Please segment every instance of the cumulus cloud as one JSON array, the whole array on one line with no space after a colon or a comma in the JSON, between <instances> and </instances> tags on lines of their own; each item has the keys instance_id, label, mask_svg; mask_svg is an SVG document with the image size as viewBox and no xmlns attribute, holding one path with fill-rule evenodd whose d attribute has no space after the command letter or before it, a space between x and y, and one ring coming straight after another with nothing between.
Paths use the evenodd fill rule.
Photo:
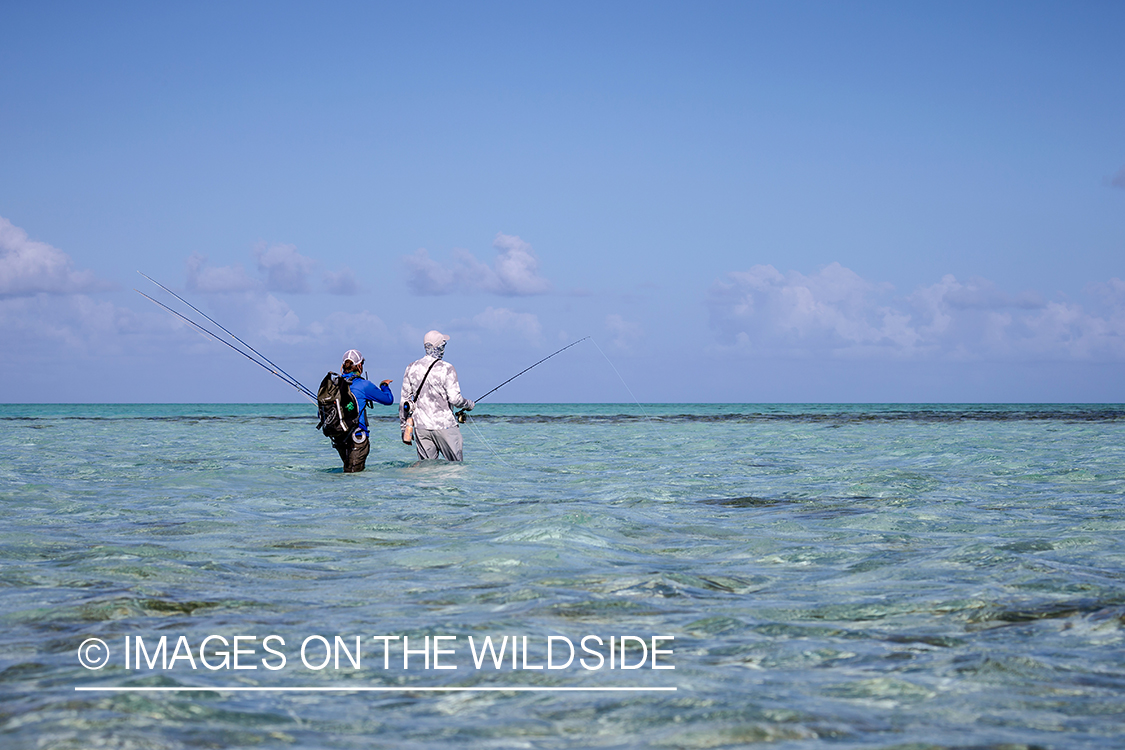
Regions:
<instances>
[{"instance_id":1,"label":"cumulus cloud","mask_svg":"<svg viewBox=\"0 0 1125 750\"><path fill-rule=\"evenodd\" d=\"M265 285L268 290L289 293L306 293L310 291L309 280L317 265L316 261L297 252L295 246L286 244L267 246L263 244L255 248L254 254L259 272L265 274Z\"/></svg>"},{"instance_id":2,"label":"cumulus cloud","mask_svg":"<svg viewBox=\"0 0 1125 750\"><path fill-rule=\"evenodd\" d=\"M146 320L132 311L107 302L98 301L86 295L72 295L62 299L43 297L15 297L0 299L0 348L9 353L17 352L34 355L41 353L57 358L62 353L69 355L84 353L116 353L120 348L119 333L144 331Z\"/></svg>"},{"instance_id":3,"label":"cumulus cloud","mask_svg":"<svg viewBox=\"0 0 1125 750\"><path fill-rule=\"evenodd\" d=\"M43 293L50 294L70 294L91 292L106 289L110 285L100 281L89 271L75 271L71 258L66 253L43 242L31 240L23 229L15 226L6 218L0 217L0 298L29 296Z\"/></svg>"},{"instance_id":4,"label":"cumulus cloud","mask_svg":"<svg viewBox=\"0 0 1125 750\"><path fill-rule=\"evenodd\" d=\"M351 296L359 294L361 290L360 284L356 278L354 273L349 267L345 267L337 272L329 272L324 275L324 290L331 294L345 296Z\"/></svg>"},{"instance_id":5,"label":"cumulus cloud","mask_svg":"<svg viewBox=\"0 0 1125 750\"><path fill-rule=\"evenodd\" d=\"M298 343L312 340L312 334L303 327L297 314L283 301L268 293L265 297L253 299L247 307L247 320L255 334L271 342Z\"/></svg>"},{"instance_id":6,"label":"cumulus cloud","mask_svg":"<svg viewBox=\"0 0 1125 750\"><path fill-rule=\"evenodd\" d=\"M293 284L285 281L285 263L291 256L284 252L266 258L267 280L255 279L239 264L217 267L209 265L206 255L193 254L187 261L187 290L211 296L211 304L217 308L213 315L252 337L273 342L295 343L310 340L311 334L288 304L270 293L271 285L268 279L269 267L279 267L276 283L293 289ZM261 258L264 251L256 254Z\"/></svg>"},{"instance_id":7,"label":"cumulus cloud","mask_svg":"<svg viewBox=\"0 0 1125 750\"><path fill-rule=\"evenodd\" d=\"M403 261L407 268L407 284L416 295L433 296L448 294L454 292L457 279L454 271L446 268L430 258L427 249L420 248L411 255L404 256Z\"/></svg>"},{"instance_id":8,"label":"cumulus cloud","mask_svg":"<svg viewBox=\"0 0 1125 750\"><path fill-rule=\"evenodd\" d=\"M356 341L385 341L393 339L384 322L377 316L366 310L333 311L311 322L302 319L286 301L259 288L242 294L225 294L211 297L206 312L232 330L252 346L273 345L291 346L332 344L342 351L354 345Z\"/></svg>"},{"instance_id":9,"label":"cumulus cloud","mask_svg":"<svg viewBox=\"0 0 1125 750\"><path fill-rule=\"evenodd\" d=\"M889 289L868 281L838 263L833 263L816 274L807 276L793 270L784 276L771 265L757 265L746 271L731 272L712 286L707 299L713 328L730 338L724 343L733 344L740 333L761 345L793 349L832 349L848 346L878 347L891 345L908 348L916 342L916 334L907 326L905 314L878 302Z\"/></svg>"},{"instance_id":10,"label":"cumulus cloud","mask_svg":"<svg viewBox=\"0 0 1125 750\"><path fill-rule=\"evenodd\" d=\"M507 308L495 308L490 306L470 319L460 319L452 321L452 325L455 330L465 330L486 331L493 334L516 336L532 344L539 344L542 338L542 329L538 317L531 313L520 313Z\"/></svg>"},{"instance_id":11,"label":"cumulus cloud","mask_svg":"<svg viewBox=\"0 0 1125 750\"><path fill-rule=\"evenodd\" d=\"M1090 284L1087 288L1087 292L1098 299L1110 310L1117 315L1125 314L1125 282L1118 278L1112 278L1108 282Z\"/></svg>"},{"instance_id":12,"label":"cumulus cloud","mask_svg":"<svg viewBox=\"0 0 1125 750\"><path fill-rule=\"evenodd\" d=\"M1024 309L1040 309L1046 304L1041 295L1031 291L1026 291L1017 295L1008 295L989 280L973 276L966 283L960 283L951 275L946 275L939 284L930 289L939 290L944 303L955 309L966 310L972 309L993 310L1012 307Z\"/></svg>"},{"instance_id":13,"label":"cumulus cloud","mask_svg":"<svg viewBox=\"0 0 1125 750\"><path fill-rule=\"evenodd\" d=\"M261 283L248 275L244 268L239 264L230 266L216 267L209 265L207 256L193 253L188 259L186 266L187 289L196 292L212 294L221 294L247 292L261 288Z\"/></svg>"},{"instance_id":14,"label":"cumulus cloud","mask_svg":"<svg viewBox=\"0 0 1125 750\"><path fill-rule=\"evenodd\" d=\"M1125 357L1125 281L1113 277L1108 282L1090 285L1086 291L1093 299L1092 309L1068 302L1048 302L1042 309L1025 320L1028 342L1036 352L1046 355L1065 354L1075 359L1094 360L1119 359Z\"/></svg>"},{"instance_id":15,"label":"cumulus cloud","mask_svg":"<svg viewBox=\"0 0 1125 750\"><path fill-rule=\"evenodd\" d=\"M61 357L71 363L135 355L139 352L169 352L184 346L198 345L202 336L186 324L138 297L136 310L84 294L58 295L42 295L0 298L0 351L6 352L6 363L27 370L59 362Z\"/></svg>"},{"instance_id":16,"label":"cumulus cloud","mask_svg":"<svg viewBox=\"0 0 1125 750\"><path fill-rule=\"evenodd\" d=\"M238 263L226 266L211 266L208 257L197 253L189 257L186 266L187 290L208 294L235 294L260 291L293 294L305 294L314 291L313 282L319 263L314 259L300 254L293 245L281 244L269 246L260 243L252 252L257 273L253 274ZM353 271L345 266L338 271L324 273L319 290L336 295L354 295L362 291Z\"/></svg>"},{"instance_id":17,"label":"cumulus cloud","mask_svg":"<svg viewBox=\"0 0 1125 750\"><path fill-rule=\"evenodd\" d=\"M1096 287L1104 311L1089 311L1071 302L1048 302L1033 291L1011 296L986 279L973 278L963 282L949 274L936 283L921 287L904 297L894 297L892 288L866 280L836 262L809 276L793 271L783 275L771 266L756 266L747 271L730 272L711 287L706 298L711 324L723 349L800 355L829 353L848 357L876 355L959 358L1031 357L1096 359L1125 357L1125 285L1116 279Z\"/></svg>"},{"instance_id":18,"label":"cumulus cloud","mask_svg":"<svg viewBox=\"0 0 1125 750\"><path fill-rule=\"evenodd\" d=\"M495 267L494 291L499 294L524 295L532 295L545 293L550 290L550 283L538 275L538 261L530 245L517 236L504 235L500 233L493 242L498 251Z\"/></svg>"},{"instance_id":19,"label":"cumulus cloud","mask_svg":"<svg viewBox=\"0 0 1125 750\"><path fill-rule=\"evenodd\" d=\"M60 358L100 357L125 354L138 350L137 341L160 344L175 336L176 324L161 314L149 315L94 297L88 293L110 289L112 285L98 279L89 271L76 271L69 255L46 243L29 239L25 231L0 218L0 351L4 352L4 364L26 370L58 362Z\"/></svg>"},{"instance_id":20,"label":"cumulus cloud","mask_svg":"<svg viewBox=\"0 0 1125 750\"><path fill-rule=\"evenodd\" d=\"M506 296L525 296L543 294L551 290L551 283L539 275L537 258L530 244L518 237L499 233L493 243L497 253L493 267L480 262L469 252L458 249L453 251L451 265L445 266L432 259L424 248L402 258L407 270L408 285L416 294L429 296L450 294L458 291L483 292Z\"/></svg>"}]
</instances>

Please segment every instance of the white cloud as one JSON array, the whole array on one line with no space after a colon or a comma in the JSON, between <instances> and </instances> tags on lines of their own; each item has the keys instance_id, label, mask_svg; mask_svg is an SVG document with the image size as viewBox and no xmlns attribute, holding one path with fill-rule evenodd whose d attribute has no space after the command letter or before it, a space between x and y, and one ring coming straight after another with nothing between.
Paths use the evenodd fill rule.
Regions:
<instances>
[{"instance_id":1,"label":"white cloud","mask_svg":"<svg viewBox=\"0 0 1125 750\"><path fill-rule=\"evenodd\" d=\"M1092 360L1120 359L1125 357L1125 282L1118 278L1114 278L1105 283L1091 284L1087 291L1094 299L1096 311L1088 311L1082 306L1066 302L1049 302L1037 313L1026 318L1027 344L1033 351L1047 355L1063 353L1075 359Z\"/></svg>"},{"instance_id":2,"label":"white cloud","mask_svg":"<svg viewBox=\"0 0 1125 750\"><path fill-rule=\"evenodd\" d=\"M265 285L268 290L289 293L306 293L310 291L309 280L317 265L316 261L297 252L295 246L286 244L275 245L267 247L262 244L255 248L254 254L259 272L265 274Z\"/></svg>"},{"instance_id":3,"label":"white cloud","mask_svg":"<svg viewBox=\"0 0 1125 750\"><path fill-rule=\"evenodd\" d=\"M216 309L208 313L243 337L274 342L297 343L309 340L311 334L288 304L268 292L269 284L250 276L240 264L218 267L209 266L206 256L194 254L187 261L187 290L210 295L210 304ZM268 273L270 267L278 268L278 277L284 279L286 272L285 265L292 257L284 248L279 254L267 255L267 250L260 247L256 253L259 259L259 268ZM202 324L207 325L204 320L196 320ZM261 262L265 255L265 267Z\"/></svg>"},{"instance_id":4,"label":"white cloud","mask_svg":"<svg viewBox=\"0 0 1125 750\"><path fill-rule=\"evenodd\" d=\"M131 310L91 297L87 293L109 289L111 285L98 279L89 271L75 271L70 256L51 245L29 239L25 231L0 216L0 347L7 365L15 364L24 369L67 364L82 356L119 354L124 350L121 335L154 335L156 326ZM166 324L161 332L168 333Z\"/></svg>"},{"instance_id":5,"label":"white cloud","mask_svg":"<svg viewBox=\"0 0 1125 750\"><path fill-rule=\"evenodd\" d=\"M1118 278L1112 278L1108 282L1090 284L1086 291L1099 300L1110 314L1118 316L1125 314L1125 282Z\"/></svg>"},{"instance_id":6,"label":"white cloud","mask_svg":"<svg viewBox=\"0 0 1125 750\"><path fill-rule=\"evenodd\" d=\"M331 294L345 296L351 296L359 294L361 290L360 284L356 278L354 273L349 267L345 267L337 272L327 272L324 277L324 287L327 292Z\"/></svg>"},{"instance_id":7,"label":"white cloud","mask_svg":"<svg viewBox=\"0 0 1125 750\"><path fill-rule=\"evenodd\" d=\"M269 246L261 243L252 251L259 277L252 276L240 263L227 266L210 266L206 255L192 254L187 261L187 288L192 291L209 294L234 294L261 290L294 294L304 294L312 291L312 281L318 266L318 261L298 253L294 245L281 244ZM325 273L323 289L330 294L351 295L359 293L359 285L351 269L344 267L340 271Z\"/></svg>"},{"instance_id":8,"label":"white cloud","mask_svg":"<svg viewBox=\"0 0 1125 750\"><path fill-rule=\"evenodd\" d=\"M743 332L758 348L833 349L844 347L912 346L916 339L903 314L877 302L890 288L867 281L838 263L832 263L815 275L807 276L794 271L784 276L772 266L755 266L747 271L729 272L726 280L717 281L708 293L712 327L729 337L727 345L733 344L738 334Z\"/></svg>"},{"instance_id":9,"label":"white cloud","mask_svg":"<svg viewBox=\"0 0 1125 750\"><path fill-rule=\"evenodd\" d=\"M451 294L457 292L484 292L505 296L525 296L543 294L551 290L551 283L538 274L538 260L531 246L519 237L499 233L493 243L498 253L493 267L481 263L469 251L454 249L451 265L447 267L430 258L429 253L423 248L403 258L407 271L408 286L417 294L429 296Z\"/></svg>"},{"instance_id":10,"label":"white cloud","mask_svg":"<svg viewBox=\"0 0 1125 750\"><path fill-rule=\"evenodd\" d=\"M941 357L949 359L1036 358L1118 359L1125 356L1125 284L1116 279L1091 288L1106 310L1097 314L1070 302L1045 302L1038 293L1007 294L985 279L974 278L962 283L950 274L934 284L919 288L906 297L893 297L891 287L870 282L835 262L809 277L794 271L783 275L771 266L756 266L747 271L731 272L713 285L707 296L713 330L719 335L719 349L807 355L828 353L844 357L887 355L898 357Z\"/></svg>"},{"instance_id":11,"label":"white cloud","mask_svg":"<svg viewBox=\"0 0 1125 750\"><path fill-rule=\"evenodd\" d=\"M88 368L122 389L102 394L84 377L80 390L62 396L63 400L132 397L126 383L140 377L134 365L174 362L178 372L195 370L195 356L214 357L216 362L235 362L240 358L222 344L230 339L203 318L156 291L152 295L217 334L218 342L183 320L129 292L129 308L76 291L102 288L102 283L89 274L74 272L69 257L47 244L29 241L23 231L0 219L1 275L5 285L0 296L0 375L0 384L8 386L8 398L19 395L12 390L30 373L57 366ZM327 345L342 351L361 342L385 342L393 339L382 320L367 311L336 311L310 324L301 320L296 312L242 266L211 267L204 256L196 255L187 260L188 285L197 298L190 300L249 344L280 362L298 362L311 351L321 352ZM308 269L293 254L260 252L266 278L270 269ZM348 281L352 274L345 268L336 280Z\"/></svg>"},{"instance_id":12,"label":"white cloud","mask_svg":"<svg viewBox=\"0 0 1125 750\"><path fill-rule=\"evenodd\" d=\"M454 330L485 331L503 336L514 335L534 345L539 344L542 338L542 328L537 316L530 313L519 313L507 308L494 308L490 306L469 320L463 319L454 320L450 323Z\"/></svg>"},{"instance_id":13,"label":"white cloud","mask_svg":"<svg viewBox=\"0 0 1125 750\"><path fill-rule=\"evenodd\" d=\"M1039 294L1029 291L1013 296L1004 292L989 280L977 277L972 277L964 283L958 282L953 275L945 275L940 283L928 289L937 291L945 304L954 309L965 310L973 309L986 310L995 310L1007 308L1038 309L1044 306L1045 302Z\"/></svg>"},{"instance_id":14,"label":"white cloud","mask_svg":"<svg viewBox=\"0 0 1125 750\"><path fill-rule=\"evenodd\" d=\"M297 343L310 340L311 334L302 327L299 317L286 303L271 295L266 295L264 299L255 299L255 303L247 310L251 315L251 323L257 334L270 341L279 341L289 343Z\"/></svg>"},{"instance_id":15,"label":"white cloud","mask_svg":"<svg viewBox=\"0 0 1125 750\"><path fill-rule=\"evenodd\" d=\"M499 233L493 243L499 251L495 266L495 287L491 290L499 294L516 295L528 295L543 294L550 290L549 282L538 275L538 261L530 245L518 237Z\"/></svg>"},{"instance_id":16,"label":"white cloud","mask_svg":"<svg viewBox=\"0 0 1125 750\"><path fill-rule=\"evenodd\" d=\"M195 344L200 336L184 322L153 306L135 310L80 294L63 296L47 296L0 298L0 349L25 368L52 363L65 363L69 366L83 358L119 357L152 350L171 351L187 343ZM145 306L152 304L137 297L138 303Z\"/></svg>"},{"instance_id":17,"label":"white cloud","mask_svg":"<svg viewBox=\"0 0 1125 750\"><path fill-rule=\"evenodd\" d=\"M8 298L0 301L0 340L6 353L41 349L52 352L59 362L77 351L85 351L90 342L101 339L108 330L112 331L113 318L116 311L109 303L97 303L87 296L77 295L65 300L50 300L38 297Z\"/></svg>"},{"instance_id":18,"label":"white cloud","mask_svg":"<svg viewBox=\"0 0 1125 750\"><path fill-rule=\"evenodd\" d=\"M454 271L445 268L429 257L428 251L420 247L415 253L404 257L403 261L407 268L408 276L407 281L408 285L416 294L428 296L442 295L452 293L456 283Z\"/></svg>"},{"instance_id":19,"label":"white cloud","mask_svg":"<svg viewBox=\"0 0 1125 750\"><path fill-rule=\"evenodd\" d=\"M98 280L91 271L74 271L72 260L66 253L43 242L31 240L23 229L15 226L6 218L0 217L0 298L29 296L43 293L50 294L71 294L104 290L110 285Z\"/></svg>"},{"instance_id":20,"label":"white cloud","mask_svg":"<svg viewBox=\"0 0 1125 750\"><path fill-rule=\"evenodd\" d=\"M261 288L261 283L250 277L241 265L214 267L208 265L207 256L193 253L188 259L186 272L188 289L199 293L218 294L237 293L255 290Z\"/></svg>"}]
</instances>

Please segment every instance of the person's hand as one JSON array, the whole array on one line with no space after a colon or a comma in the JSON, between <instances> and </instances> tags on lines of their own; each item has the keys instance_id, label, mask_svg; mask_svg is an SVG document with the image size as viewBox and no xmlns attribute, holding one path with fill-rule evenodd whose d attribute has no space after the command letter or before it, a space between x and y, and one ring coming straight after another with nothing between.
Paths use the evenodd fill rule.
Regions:
<instances>
[{"instance_id":1,"label":"person's hand","mask_svg":"<svg viewBox=\"0 0 1125 750\"><path fill-rule=\"evenodd\" d=\"M475 406L475 402L471 401L469 401L468 405L463 409L466 411L472 411Z\"/></svg>"},{"instance_id":2,"label":"person's hand","mask_svg":"<svg viewBox=\"0 0 1125 750\"><path fill-rule=\"evenodd\" d=\"M380 386L386 386L390 384L394 380L390 379L386 379L382 381L381 380Z\"/></svg>"}]
</instances>

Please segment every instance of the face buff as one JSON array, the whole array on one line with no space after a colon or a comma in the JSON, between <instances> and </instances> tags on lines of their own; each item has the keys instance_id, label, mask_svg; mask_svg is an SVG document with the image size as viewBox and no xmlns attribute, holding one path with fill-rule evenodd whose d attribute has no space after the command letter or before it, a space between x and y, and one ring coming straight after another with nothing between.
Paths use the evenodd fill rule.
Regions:
<instances>
[{"instance_id":1,"label":"face buff","mask_svg":"<svg viewBox=\"0 0 1125 750\"><path fill-rule=\"evenodd\" d=\"M444 354L445 342L444 342L439 346L427 343L424 345L426 354L432 357L436 360L441 360Z\"/></svg>"}]
</instances>

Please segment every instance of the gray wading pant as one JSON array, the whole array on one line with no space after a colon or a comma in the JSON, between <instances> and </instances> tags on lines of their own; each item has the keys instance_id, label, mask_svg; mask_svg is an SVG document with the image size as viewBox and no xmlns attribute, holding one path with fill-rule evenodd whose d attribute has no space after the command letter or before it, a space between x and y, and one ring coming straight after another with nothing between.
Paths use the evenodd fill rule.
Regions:
<instances>
[{"instance_id":1,"label":"gray wading pant","mask_svg":"<svg viewBox=\"0 0 1125 750\"><path fill-rule=\"evenodd\" d=\"M462 437L457 427L440 430L431 430L415 427L413 438L419 458L423 460L439 458L439 454L451 461L463 461L462 451L463 447Z\"/></svg>"},{"instance_id":2,"label":"gray wading pant","mask_svg":"<svg viewBox=\"0 0 1125 750\"><path fill-rule=\"evenodd\" d=\"M365 435L363 441L358 443L351 434L340 438L334 438L332 442L344 464L344 473L362 472L365 468L365 462L370 450L370 441Z\"/></svg>"}]
</instances>

